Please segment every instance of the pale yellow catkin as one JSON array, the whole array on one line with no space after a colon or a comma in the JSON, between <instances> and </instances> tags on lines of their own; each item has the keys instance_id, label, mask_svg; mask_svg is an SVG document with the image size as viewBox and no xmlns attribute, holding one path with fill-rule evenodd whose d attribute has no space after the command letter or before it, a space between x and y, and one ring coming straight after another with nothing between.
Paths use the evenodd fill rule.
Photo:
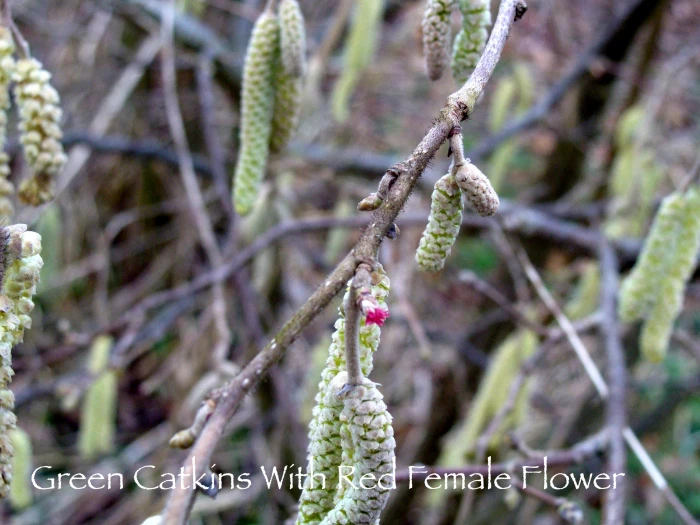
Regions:
<instances>
[{"instance_id":1,"label":"pale yellow catkin","mask_svg":"<svg viewBox=\"0 0 700 525\"><path fill-rule=\"evenodd\" d=\"M426 6L422 23L423 43L427 74L430 80L439 80L449 63L450 58L451 24L452 13L454 9L456 0L428 0Z\"/></svg>"},{"instance_id":2,"label":"pale yellow catkin","mask_svg":"<svg viewBox=\"0 0 700 525\"><path fill-rule=\"evenodd\" d=\"M16 63L13 56L15 49L14 42L10 30L4 27L0 27L0 217L12 217L14 210L10 197L14 192L14 186L8 179L10 173L9 156L4 150L6 144L8 119L7 112L10 107L10 85L15 69Z\"/></svg>"},{"instance_id":3,"label":"pale yellow catkin","mask_svg":"<svg viewBox=\"0 0 700 525\"><path fill-rule=\"evenodd\" d=\"M18 193L20 200L35 207L53 199L54 176L63 168L67 159L61 141L63 135L60 125L62 114L59 104L60 100L59 94L50 83L51 75L37 59L25 58L17 61L13 77L15 83L15 97L20 119L20 137L25 158L32 171L32 176L21 183Z\"/></svg>"},{"instance_id":4,"label":"pale yellow catkin","mask_svg":"<svg viewBox=\"0 0 700 525\"><path fill-rule=\"evenodd\" d=\"M110 454L114 449L115 443L117 391L117 376L115 371L108 368L113 341L110 336L98 336L93 342L90 351L88 370L95 379L85 393L81 409L81 423L78 443L78 447L81 457L91 459L103 454Z\"/></svg>"}]
</instances>

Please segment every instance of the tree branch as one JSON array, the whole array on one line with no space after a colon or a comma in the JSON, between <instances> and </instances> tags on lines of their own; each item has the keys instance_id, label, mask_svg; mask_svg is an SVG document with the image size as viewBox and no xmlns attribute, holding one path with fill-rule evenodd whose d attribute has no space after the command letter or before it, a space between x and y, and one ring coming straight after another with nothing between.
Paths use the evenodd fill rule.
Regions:
<instances>
[{"instance_id":1,"label":"tree branch","mask_svg":"<svg viewBox=\"0 0 700 525\"><path fill-rule=\"evenodd\" d=\"M468 117L494 69L515 19L516 7L523 4L518 0L503 0L490 38L473 74L461 89L449 97L445 106L424 138L407 160L392 167L388 173L394 179L385 201L374 213L373 221L363 233L354 249L343 260L324 283L282 328L268 344L242 371L238 376L222 388L216 395L217 407L196 442L183 467L185 473L198 477L207 467L214 449L224 430L226 424L246 396L262 377L282 356L289 345L298 337L301 332L330 302L344 287L360 260L374 257L382 241L402 209L418 179L452 130ZM190 489L178 488L172 492L164 511L162 520L169 525L184 525L187 521L194 499L195 492ZM197 468L192 467L195 457Z\"/></svg>"}]
</instances>

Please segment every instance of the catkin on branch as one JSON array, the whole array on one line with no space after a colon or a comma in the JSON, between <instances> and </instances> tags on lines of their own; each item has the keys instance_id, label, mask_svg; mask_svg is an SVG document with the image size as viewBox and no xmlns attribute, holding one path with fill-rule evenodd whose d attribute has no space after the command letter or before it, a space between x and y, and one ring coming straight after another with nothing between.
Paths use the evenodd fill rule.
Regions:
<instances>
[{"instance_id":1,"label":"catkin on branch","mask_svg":"<svg viewBox=\"0 0 700 525\"><path fill-rule=\"evenodd\" d=\"M281 57L284 70L287 75L298 78L304 75L306 68L306 38L303 13L297 0L282 0L279 7Z\"/></svg>"},{"instance_id":2,"label":"catkin on branch","mask_svg":"<svg viewBox=\"0 0 700 525\"><path fill-rule=\"evenodd\" d=\"M243 75L242 108L240 128L240 147L234 175L233 201L236 211L242 215L249 213L257 197L267 164L274 106L275 91L273 83L279 43L279 27L277 17L266 10L256 21L247 50Z\"/></svg>"},{"instance_id":3,"label":"catkin on branch","mask_svg":"<svg viewBox=\"0 0 700 525\"><path fill-rule=\"evenodd\" d=\"M427 74L430 80L438 80L442 75L450 60L451 38L451 19L456 0L428 0L422 21L423 43Z\"/></svg>"},{"instance_id":4,"label":"catkin on branch","mask_svg":"<svg viewBox=\"0 0 700 525\"><path fill-rule=\"evenodd\" d=\"M365 378L362 383L343 396L342 409L339 417L342 455L343 476L350 479L352 483L341 481L336 498L336 504L321 522L321 525L339 525L343 524L366 525L376 524L388 498L392 485L390 476L395 466L395 442L391 416L375 383ZM346 372L341 372L329 385L330 395L337 397L348 380ZM368 479L374 480L366 483Z\"/></svg>"},{"instance_id":5,"label":"catkin on branch","mask_svg":"<svg viewBox=\"0 0 700 525\"><path fill-rule=\"evenodd\" d=\"M14 209L9 197L14 193L14 186L8 179L10 173L9 156L4 150L7 137L7 112L10 107L10 86L14 73L16 65L13 55L15 48L13 39L10 30L4 27L0 27L0 217L9 217L13 215Z\"/></svg>"},{"instance_id":6,"label":"catkin on branch","mask_svg":"<svg viewBox=\"0 0 700 525\"><path fill-rule=\"evenodd\" d=\"M482 53L488 38L488 28L491 24L490 2L486 0L459 0L459 7L462 14L462 29L458 34L454 42L451 66L454 78L460 83L464 84L475 67Z\"/></svg>"},{"instance_id":7,"label":"catkin on branch","mask_svg":"<svg viewBox=\"0 0 700 525\"><path fill-rule=\"evenodd\" d=\"M477 213L482 216L487 217L494 215L498 210L500 202L497 194L493 188L488 178L473 164L469 162L459 168L454 177L456 183L464 193L467 200Z\"/></svg>"},{"instance_id":8,"label":"catkin on branch","mask_svg":"<svg viewBox=\"0 0 700 525\"><path fill-rule=\"evenodd\" d=\"M447 174L436 182L431 200L431 208L427 226L421 238L416 254L416 261L421 271L436 272L443 268L446 259L449 255L458 235L461 226L463 205L462 198L462 192L455 182L452 174Z\"/></svg>"},{"instance_id":9,"label":"catkin on branch","mask_svg":"<svg viewBox=\"0 0 700 525\"><path fill-rule=\"evenodd\" d=\"M32 299L38 283L40 270L43 263L40 255L41 249L41 236L33 232L28 232L25 225L14 225L0 228L0 248L2 255L0 259L3 271L2 290L0 297L0 499L6 497L9 492L12 478L12 464L13 450L11 442L11 433L15 428L16 418L13 412L14 406L14 395L9 389L9 384L14 373L11 366L11 349L23 340L24 330L31 328L31 319L29 315L34 307Z\"/></svg>"},{"instance_id":10,"label":"catkin on branch","mask_svg":"<svg viewBox=\"0 0 700 525\"><path fill-rule=\"evenodd\" d=\"M326 480L324 488L317 479L313 486L308 479L301 494L297 525L318 525L334 507L336 502L336 490L338 483L338 468L341 464L342 456L340 415L343 409L343 402L335 393L343 387L346 381L334 391L330 386L333 381L341 372L347 374L347 364L345 360L345 314L341 307L340 317L336 322L328 357L321 378L309 428L308 469L324 475ZM373 367L373 355L378 347L381 331L379 325L362 320L360 323L358 348L360 356L360 365L363 376L369 375ZM389 292L390 282L380 265L372 274L371 292L380 307L386 309L385 302ZM343 303L347 300L347 293Z\"/></svg>"},{"instance_id":11,"label":"catkin on branch","mask_svg":"<svg viewBox=\"0 0 700 525\"><path fill-rule=\"evenodd\" d=\"M53 190L54 176L65 166L66 158L61 142L62 132L60 125L62 113L59 107L60 98L58 93L50 84L51 74L45 70L40 62L33 58L25 58L17 61L13 77L15 81L15 98L19 110L20 124L20 138L26 160L32 171L32 176L20 185L18 195L23 202L35 206L46 203L53 198Z\"/></svg>"},{"instance_id":12,"label":"catkin on branch","mask_svg":"<svg viewBox=\"0 0 700 525\"><path fill-rule=\"evenodd\" d=\"M624 322L629 322L646 317L654 307L658 284L666 273L669 263L669 255L675 251L679 232L685 211L685 200L682 194L675 193L666 197L661 204L650 230L636 264L630 274L622 282L620 292L620 299L618 309L620 317Z\"/></svg>"},{"instance_id":13,"label":"catkin on branch","mask_svg":"<svg viewBox=\"0 0 700 525\"><path fill-rule=\"evenodd\" d=\"M344 63L341 75L333 89L331 105L334 118L339 122L345 122L349 115L349 105L350 99L359 80L361 74L373 58L378 37L385 0L356 0L352 22L344 52Z\"/></svg>"},{"instance_id":14,"label":"catkin on branch","mask_svg":"<svg viewBox=\"0 0 700 525\"><path fill-rule=\"evenodd\" d=\"M666 355L675 320L682 309L686 285L694 269L700 247L700 189L692 188L683 196L684 206L676 239L674 251L668 254L669 261L665 270L654 285L657 296L653 307L645 321L641 336L640 344L642 355L647 359L653 362L660 362Z\"/></svg>"}]
</instances>

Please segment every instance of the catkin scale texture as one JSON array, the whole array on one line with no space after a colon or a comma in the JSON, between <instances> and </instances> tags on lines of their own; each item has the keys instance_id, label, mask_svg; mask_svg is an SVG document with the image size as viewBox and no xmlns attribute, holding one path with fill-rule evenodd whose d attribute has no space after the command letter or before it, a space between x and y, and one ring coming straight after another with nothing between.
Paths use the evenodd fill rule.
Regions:
<instances>
[{"instance_id":1,"label":"catkin scale texture","mask_svg":"<svg viewBox=\"0 0 700 525\"><path fill-rule=\"evenodd\" d=\"M11 366L11 352L13 347L22 341L25 329L31 328L31 319L29 315L34 306L32 299L39 281L39 275L43 262L40 255L41 249L41 236L33 232L28 232L23 224L2 228L2 242L4 274L0 299L0 499L6 497L9 492L12 478L12 466L13 450L11 442L11 432L15 429L16 418L13 412L14 406L14 395L9 389L9 384L14 373Z\"/></svg>"},{"instance_id":2,"label":"catkin scale texture","mask_svg":"<svg viewBox=\"0 0 700 525\"><path fill-rule=\"evenodd\" d=\"M427 75L432 80L440 79L449 62L449 53L451 42L451 17L455 4L455 0L428 0L422 21L423 43Z\"/></svg>"},{"instance_id":3,"label":"catkin scale texture","mask_svg":"<svg viewBox=\"0 0 700 525\"><path fill-rule=\"evenodd\" d=\"M621 320L629 322L646 317L654 307L658 284L665 274L669 261L669 254L674 252L685 208L684 196L675 192L664 199L655 218L636 264L631 272L622 282L618 310Z\"/></svg>"},{"instance_id":4,"label":"catkin scale texture","mask_svg":"<svg viewBox=\"0 0 700 525\"><path fill-rule=\"evenodd\" d=\"M345 324L344 313L341 306L340 317L336 322L328 357L321 377L309 427L308 470L323 474L326 480L325 488L317 482L313 487L306 481L300 500L299 509L296 524L301 525L320 524L337 503L338 468L343 462L343 450L341 434L342 425L340 419L344 406L343 401L335 394L344 384L339 378L347 375L345 355ZM381 330L376 324L366 324L363 319L360 324L359 339L360 365L364 376L369 375L373 367L373 355L378 348ZM384 306L389 292L390 281L380 266L373 274L372 293L377 299L380 305ZM345 294L343 305L349 294Z\"/></svg>"},{"instance_id":5,"label":"catkin scale texture","mask_svg":"<svg viewBox=\"0 0 700 525\"><path fill-rule=\"evenodd\" d=\"M53 197L53 177L65 166L66 158L61 142L62 134L60 123L62 113L59 107L60 97L50 83L51 76L36 59L26 58L17 61L13 77L15 81L15 97L19 112L20 122L20 140L23 146L24 155L33 173L32 177L21 184L18 193L20 200L34 206L49 202Z\"/></svg>"},{"instance_id":6,"label":"catkin scale texture","mask_svg":"<svg viewBox=\"0 0 700 525\"><path fill-rule=\"evenodd\" d=\"M9 155L4 151L7 135L7 111L10 106L9 88L15 69L16 63L13 57L15 47L9 28L0 27L0 216L9 217L15 212L9 197L14 193L14 186L8 179L10 174Z\"/></svg>"},{"instance_id":7,"label":"catkin scale texture","mask_svg":"<svg viewBox=\"0 0 700 525\"><path fill-rule=\"evenodd\" d=\"M365 484L371 488L363 488L360 483L363 476L373 475L375 480L393 471L395 443L391 416L375 383L365 378L362 383L346 394L342 401L342 410L339 414L342 455L342 465L354 468L351 485L342 484L336 495L336 504L321 522L321 525L338 525L343 524L372 525L376 523L391 491L385 478L382 483L369 482ZM330 383L330 394L337 396L336 392L347 380L347 374L343 371Z\"/></svg>"},{"instance_id":8,"label":"catkin scale texture","mask_svg":"<svg viewBox=\"0 0 700 525\"><path fill-rule=\"evenodd\" d=\"M469 162L459 167L454 176L455 182L464 193L467 200L477 213L482 216L487 217L494 215L498 210L500 202L497 194L493 188L488 178L473 164Z\"/></svg>"},{"instance_id":9,"label":"catkin scale texture","mask_svg":"<svg viewBox=\"0 0 700 525\"><path fill-rule=\"evenodd\" d=\"M431 200L431 208L427 226L421 238L416 254L416 261L421 271L436 272L443 268L445 260L449 255L460 230L463 209L462 192L455 182L451 173L440 178L435 185Z\"/></svg>"},{"instance_id":10,"label":"catkin scale texture","mask_svg":"<svg viewBox=\"0 0 700 525\"><path fill-rule=\"evenodd\" d=\"M267 164L274 106L275 90L273 85L279 42L279 27L277 17L265 11L256 21L247 50L243 75L242 108L240 131L240 148L234 175L233 200L235 209L239 214L244 215L250 212L257 197Z\"/></svg>"},{"instance_id":11,"label":"catkin scale texture","mask_svg":"<svg viewBox=\"0 0 700 525\"><path fill-rule=\"evenodd\" d=\"M286 147L298 126L301 114L302 78L294 77L287 74L283 68L278 66L275 73L275 88L274 110L270 140L270 148L272 152L280 152Z\"/></svg>"},{"instance_id":12,"label":"catkin scale texture","mask_svg":"<svg viewBox=\"0 0 700 525\"><path fill-rule=\"evenodd\" d=\"M650 361L657 362L663 360L667 351L675 320L682 309L686 285L693 271L700 246L700 191L696 188L691 188L683 197L683 210L680 216L679 225L676 235L675 249L667 255L669 259L665 271L656 282L654 288L657 294L654 305L644 324L640 339L640 347L643 356Z\"/></svg>"},{"instance_id":13,"label":"catkin scale texture","mask_svg":"<svg viewBox=\"0 0 700 525\"><path fill-rule=\"evenodd\" d=\"M490 1L486 0L459 0L459 8L462 14L462 29L455 38L451 65L454 78L460 83L464 83L477 64L488 38L487 28L491 25Z\"/></svg>"},{"instance_id":14,"label":"catkin scale texture","mask_svg":"<svg viewBox=\"0 0 700 525\"><path fill-rule=\"evenodd\" d=\"M306 68L306 39L303 14L297 0L282 0L279 7L281 57L283 69L287 75L297 78L302 77Z\"/></svg>"}]
</instances>

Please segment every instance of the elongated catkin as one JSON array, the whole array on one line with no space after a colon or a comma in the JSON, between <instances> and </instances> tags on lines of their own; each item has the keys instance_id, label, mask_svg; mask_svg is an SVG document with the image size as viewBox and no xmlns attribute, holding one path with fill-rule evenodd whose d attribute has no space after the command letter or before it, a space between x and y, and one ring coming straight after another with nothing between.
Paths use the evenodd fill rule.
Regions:
<instances>
[{"instance_id":1,"label":"elongated catkin","mask_svg":"<svg viewBox=\"0 0 700 525\"><path fill-rule=\"evenodd\" d=\"M451 19L456 0L428 0L424 14L422 25L423 39L423 45L427 74L430 80L439 80L450 61L451 39Z\"/></svg>"},{"instance_id":2,"label":"elongated catkin","mask_svg":"<svg viewBox=\"0 0 700 525\"><path fill-rule=\"evenodd\" d=\"M279 27L277 17L272 13L265 11L256 21L247 50L243 76L242 109L240 129L240 146L237 163L234 174L233 200L236 211L243 216L249 213L257 197L267 164L274 106L275 91L274 84L275 65L279 51Z\"/></svg>"},{"instance_id":3,"label":"elongated catkin","mask_svg":"<svg viewBox=\"0 0 700 525\"><path fill-rule=\"evenodd\" d=\"M461 225L463 205L462 192L451 174L447 174L436 182L431 200L431 209L426 228L421 238L415 257L417 263L421 271L436 272L442 269L446 259L449 255L458 235Z\"/></svg>"}]
</instances>

